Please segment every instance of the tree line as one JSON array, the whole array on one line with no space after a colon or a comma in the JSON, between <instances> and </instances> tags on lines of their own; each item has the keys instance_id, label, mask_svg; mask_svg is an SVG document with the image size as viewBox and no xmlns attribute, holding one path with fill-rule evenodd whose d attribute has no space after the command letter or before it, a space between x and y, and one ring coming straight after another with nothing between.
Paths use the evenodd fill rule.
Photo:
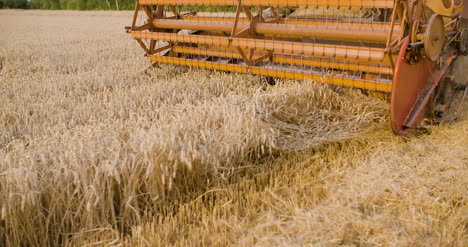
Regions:
<instances>
[{"instance_id":1,"label":"tree line","mask_svg":"<svg viewBox=\"0 0 468 247\"><path fill-rule=\"evenodd\" d=\"M134 9L135 5L135 0L0 0L0 8L8 8L31 9L42 9L65 10L129 10Z\"/></svg>"}]
</instances>

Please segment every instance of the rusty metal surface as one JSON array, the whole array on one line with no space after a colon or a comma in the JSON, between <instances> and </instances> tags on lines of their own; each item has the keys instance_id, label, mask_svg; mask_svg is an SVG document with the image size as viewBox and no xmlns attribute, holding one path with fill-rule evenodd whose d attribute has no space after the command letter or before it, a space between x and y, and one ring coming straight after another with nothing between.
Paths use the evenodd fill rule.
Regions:
<instances>
[{"instance_id":1,"label":"rusty metal surface","mask_svg":"<svg viewBox=\"0 0 468 247\"><path fill-rule=\"evenodd\" d=\"M434 66L431 70L428 66L429 76L424 85L420 90L416 99L416 100L412 106L411 110L406 118L404 123L404 127L409 128L415 128L419 126L420 120L424 115L426 109L431 97L450 66L454 57L453 55L446 57L445 61L437 66L434 62Z\"/></svg>"},{"instance_id":2,"label":"rusty metal surface","mask_svg":"<svg viewBox=\"0 0 468 247\"><path fill-rule=\"evenodd\" d=\"M435 14L430 17L428 22L423 42L424 42L424 48L427 56L430 60L435 61L439 58L440 54L441 54L444 43L444 37L443 39L444 31L444 22L441 16Z\"/></svg>"},{"instance_id":3,"label":"rusty metal surface","mask_svg":"<svg viewBox=\"0 0 468 247\"><path fill-rule=\"evenodd\" d=\"M424 60L418 63L409 64L405 59L406 51L409 42L409 38L406 38L404 43L400 51L395 68L395 75L392 84L392 90L390 120L393 131L398 134L405 134L411 129L403 125L407 118L419 95L423 89L430 75L430 71L434 66L434 62ZM421 120L422 116L418 116L418 120Z\"/></svg>"},{"instance_id":4,"label":"rusty metal surface","mask_svg":"<svg viewBox=\"0 0 468 247\"><path fill-rule=\"evenodd\" d=\"M465 19L468 19L468 3L466 3L466 0L461 0L465 3L463 3L463 8L462 12L461 17Z\"/></svg>"}]
</instances>

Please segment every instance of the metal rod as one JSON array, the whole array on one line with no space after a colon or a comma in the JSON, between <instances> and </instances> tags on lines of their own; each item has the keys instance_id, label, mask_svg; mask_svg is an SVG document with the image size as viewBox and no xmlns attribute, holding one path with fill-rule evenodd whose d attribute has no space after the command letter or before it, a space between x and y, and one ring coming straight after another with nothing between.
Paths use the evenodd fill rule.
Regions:
<instances>
[{"instance_id":1,"label":"metal rod","mask_svg":"<svg viewBox=\"0 0 468 247\"><path fill-rule=\"evenodd\" d=\"M241 4L244 6L287 6L291 7L312 6L335 7L346 7L369 8L378 8L387 9L393 8L394 0L246 0ZM138 0L141 5L193 5L216 6L236 6L238 2L237 0Z\"/></svg>"},{"instance_id":2,"label":"metal rod","mask_svg":"<svg viewBox=\"0 0 468 247\"><path fill-rule=\"evenodd\" d=\"M325 39L355 41L357 38L362 41L385 43L390 30L371 28L373 29L354 27L325 27L317 26L295 25L288 25L272 23L258 23L254 25L255 33L267 35L277 35ZM247 28L249 28L250 24L246 23L235 22L233 27L232 23L226 22L195 21L187 20L160 19L153 19L152 23L154 27L158 28L175 29L182 29L199 30L217 32L229 32L236 33ZM395 33L391 38L397 38L399 34Z\"/></svg>"},{"instance_id":3,"label":"metal rod","mask_svg":"<svg viewBox=\"0 0 468 247\"><path fill-rule=\"evenodd\" d=\"M231 38L235 36L234 35L238 32L236 32L239 20L240 13L241 9L241 1L243 0L238 0L238 4L237 6L235 19L234 24L232 28L231 34Z\"/></svg>"},{"instance_id":4,"label":"metal rod","mask_svg":"<svg viewBox=\"0 0 468 247\"><path fill-rule=\"evenodd\" d=\"M132 22L131 29L134 29L135 28L138 15L139 9L140 11L140 6L138 2L136 2L135 10L134 12L134 16Z\"/></svg>"},{"instance_id":5,"label":"metal rod","mask_svg":"<svg viewBox=\"0 0 468 247\"><path fill-rule=\"evenodd\" d=\"M243 65L212 62L181 58L156 56L151 55L150 59L155 62L174 64L210 69L222 70L227 71L245 73L249 72L253 74L291 79L304 80L313 80L321 83L344 86L349 87L366 89L385 92L391 92L392 85L390 82L374 81L366 80L350 77L337 77L320 74L290 71L288 70L276 69Z\"/></svg>"},{"instance_id":6,"label":"metal rod","mask_svg":"<svg viewBox=\"0 0 468 247\"><path fill-rule=\"evenodd\" d=\"M278 24L298 25L315 26L319 26L335 28L337 27L356 28L380 29L384 29L388 31L392 28L391 23L375 23L344 21L324 21L296 18L298 19L288 18L280 18ZM179 20L201 21L218 22L229 22L233 23L236 19L233 17L224 17L202 16L180 16ZM239 17L239 22L245 22L250 23L251 19L243 17ZM277 19L274 18L264 18L265 22L272 23ZM394 25L394 31L399 32L401 30L399 25ZM246 12L245 15L249 16ZM246 11L244 7L244 12Z\"/></svg>"},{"instance_id":7,"label":"metal rod","mask_svg":"<svg viewBox=\"0 0 468 247\"><path fill-rule=\"evenodd\" d=\"M388 33L386 45L386 51L389 51L390 49L389 45L390 45L392 38L393 31L395 26L396 15L397 7L396 9L397 3L397 1L395 1L394 6L394 8L392 12L391 19L391 25L390 32Z\"/></svg>"}]
</instances>

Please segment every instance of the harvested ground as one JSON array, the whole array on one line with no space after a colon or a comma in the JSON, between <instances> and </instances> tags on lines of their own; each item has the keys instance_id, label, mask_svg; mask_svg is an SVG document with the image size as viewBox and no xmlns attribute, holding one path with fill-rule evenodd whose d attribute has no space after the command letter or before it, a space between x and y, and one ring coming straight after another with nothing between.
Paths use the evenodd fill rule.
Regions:
<instances>
[{"instance_id":1,"label":"harvested ground","mask_svg":"<svg viewBox=\"0 0 468 247\"><path fill-rule=\"evenodd\" d=\"M298 246L307 245L330 246L466 246L468 242L468 212L467 199L468 177L468 121L466 110L457 122L432 127L425 133L402 138L393 135L388 124L388 103L355 90L331 87L308 81L279 80L276 86L267 86L260 77L164 65L143 73L149 62L138 45L123 29L131 20L131 12L16 11L1 10L0 18L0 246L227 246Z\"/></svg>"}]
</instances>

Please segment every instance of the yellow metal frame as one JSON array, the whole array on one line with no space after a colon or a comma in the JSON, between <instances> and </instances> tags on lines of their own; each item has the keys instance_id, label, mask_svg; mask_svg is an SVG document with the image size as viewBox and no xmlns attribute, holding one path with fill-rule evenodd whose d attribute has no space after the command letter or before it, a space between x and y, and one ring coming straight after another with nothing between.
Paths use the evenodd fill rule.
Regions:
<instances>
[{"instance_id":1,"label":"yellow metal frame","mask_svg":"<svg viewBox=\"0 0 468 247\"><path fill-rule=\"evenodd\" d=\"M274 7L269 9L273 10L274 18L262 18L263 8L258 8L254 14L250 7L267 6L307 7L312 6L323 7L389 9L395 7L395 1L391 0L139 0L136 8L144 10L148 19L144 25L136 27L134 23L129 31L145 50L152 62L164 63L210 69L300 80L308 79L328 84L365 89L387 93L391 91L391 80L393 73L393 62L396 55L388 48L402 37L403 25L395 25L396 15L394 11L390 22L363 22L349 19L337 20L280 18ZM190 8L190 6L207 6L237 6L236 12L228 13L223 16L217 16L210 13L197 13L198 8ZM162 47L156 48L156 41L165 43ZM194 32L178 32L181 30L197 30ZM351 41L344 46L339 42ZM141 40L150 40L147 45ZM178 13L183 9L188 9L183 13ZM156 6L151 9L148 5Z\"/></svg>"},{"instance_id":2,"label":"yellow metal frame","mask_svg":"<svg viewBox=\"0 0 468 247\"><path fill-rule=\"evenodd\" d=\"M321 68L332 68L342 70L366 72L378 74L393 74L393 70L391 66L387 66L380 64L348 63L350 62L340 62L322 59L310 59L306 58L281 55L273 55L272 59L274 63L283 64L288 64ZM228 58L242 59L241 54L236 50L230 50L204 49L193 47L173 46L171 50L175 53L198 55ZM253 59L256 59L266 55L266 53L259 52L255 52Z\"/></svg>"},{"instance_id":3,"label":"yellow metal frame","mask_svg":"<svg viewBox=\"0 0 468 247\"><path fill-rule=\"evenodd\" d=\"M133 38L137 39L160 40L172 42L179 42L217 46L230 47L235 47L243 49L273 50L277 53L281 54L328 58L332 57L336 59L344 59L351 61L366 63L373 62L387 65L391 64L390 59L384 48L377 48L350 46L319 44L312 44L283 41L269 40L262 40L242 38L234 38L218 36L196 35L177 34L153 32L132 31L131 34Z\"/></svg>"},{"instance_id":4,"label":"yellow metal frame","mask_svg":"<svg viewBox=\"0 0 468 247\"><path fill-rule=\"evenodd\" d=\"M390 93L392 87L391 82L380 82L353 78L349 78L333 75L327 76L309 73L300 72L258 67L235 64L228 64L213 62L188 59L182 58L166 57L150 55L150 59L154 62L171 64L202 68L207 69L219 70L243 73L249 73L266 76L290 79L303 80L312 80L327 84L357 88L365 89Z\"/></svg>"}]
</instances>

